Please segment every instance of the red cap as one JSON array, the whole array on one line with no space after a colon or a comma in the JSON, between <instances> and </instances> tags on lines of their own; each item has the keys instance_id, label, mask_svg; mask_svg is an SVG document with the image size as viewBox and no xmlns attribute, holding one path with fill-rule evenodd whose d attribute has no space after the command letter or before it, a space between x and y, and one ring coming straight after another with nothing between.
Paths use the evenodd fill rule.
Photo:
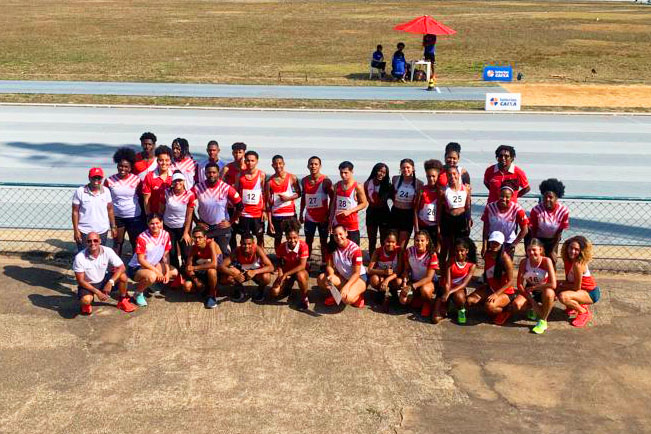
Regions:
<instances>
[{"instance_id":1,"label":"red cap","mask_svg":"<svg viewBox=\"0 0 651 434\"><path fill-rule=\"evenodd\" d=\"M95 168L91 168L89 171L89 178L91 178L99 176L104 177L104 173L102 169L102 168L97 167Z\"/></svg>"}]
</instances>

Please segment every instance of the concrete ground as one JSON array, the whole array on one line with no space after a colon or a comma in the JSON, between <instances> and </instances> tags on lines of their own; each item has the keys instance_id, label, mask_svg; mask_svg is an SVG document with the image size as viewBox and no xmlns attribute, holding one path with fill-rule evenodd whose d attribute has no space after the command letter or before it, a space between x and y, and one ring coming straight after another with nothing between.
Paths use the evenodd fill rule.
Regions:
<instances>
[{"instance_id":1,"label":"concrete ground","mask_svg":"<svg viewBox=\"0 0 651 434\"><path fill-rule=\"evenodd\" d=\"M529 334L530 321L521 320L504 328L487 324L482 316L475 314L464 328L447 321L436 326L416 319L412 313L395 308L388 314L376 313L373 307L334 309L312 304L308 313L289 309L285 300L261 305L224 301L214 310L205 310L198 299L173 292L165 298L150 298L150 306L128 315L108 305L96 305L93 317L79 317L68 265L47 264L3 258L0 279L0 391L0 432L88 433L93 432L166 433L183 432L274 433L278 432L343 433L587 432L598 433L649 431L651 399L651 321L650 278L636 275L598 275L604 298L596 305L594 322L588 329L572 329L559 308L553 312L550 329L543 337ZM310 295L313 302L324 298L317 289Z\"/></svg>"}]
</instances>

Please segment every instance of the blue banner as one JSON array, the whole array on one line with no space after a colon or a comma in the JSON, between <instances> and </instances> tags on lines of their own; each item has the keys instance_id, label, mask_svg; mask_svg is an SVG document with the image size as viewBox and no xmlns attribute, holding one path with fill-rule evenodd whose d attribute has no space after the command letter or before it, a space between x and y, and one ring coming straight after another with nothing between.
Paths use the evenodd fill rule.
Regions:
<instances>
[{"instance_id":1,"label":"blue banner","mask_svg":"<svg viewBox=\"0 0 651 434\"><path fill-rule=\"evenodd\" d=\"M499 81L508 82L513 81L513 68L510 66L485 66L483 69L483 81Z\"/></svg>"}]
</instances>

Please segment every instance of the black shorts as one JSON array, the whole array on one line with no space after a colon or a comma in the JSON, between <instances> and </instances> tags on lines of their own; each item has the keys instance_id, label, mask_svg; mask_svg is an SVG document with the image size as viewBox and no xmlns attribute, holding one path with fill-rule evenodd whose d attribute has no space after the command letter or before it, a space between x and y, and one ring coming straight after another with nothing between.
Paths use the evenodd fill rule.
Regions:
<instances>
[{"instance_id":1,"label":"black shorts","mask_svg":"<svg viewBox=\"0 0 651 434\"><path fill-rule=\"evenodd\" d=\"M98 289L102 291L105 285L107 284L111 277L111 274L107 273L102 281L97 283L91 283L91 285ZM77 289L77 298L80 299L86 295L90 295L95 296L95 293L80 286L78 286ZM113 290L116 287L114 286Z\"/></svg>"},{"instance_id":2,"label":"black shorts","mask_svg":"<svg viewBox=\"0 0 651 434\"><path fill-rule=\"evenodd\" d=\"M273 225L276 233L271 235L269 225L268 223L267 234L273 237L276 239L282 239L285 232L290 225L298 226L296 216L285 216L283 217L272 217L271 222Z\"/></svg>"},{"instance_id":3,"label":"black shorts","mask_svg":"<svg viewBox=\"0 0 651 434\"><path fill-rule=\"evenodd\" d=\"M327 221L320 223L318 223L306 220L304 223L304 231L306 237L314 237L318 228L319 238L323 240L328 238L328 223Z\"/></svg>"},{"instance_id":4,"label":"black shorts","mask_svg":"<svg viewBox=\"0 0 651 434\"><path fill-rule=\"evenodd\" d=\"M242 235L246 233L250 233L256 236L264 234L264 226L262 218L240 217L239 222L237 229L238 233Z\"/></svg>"},{"instance_id":5,"label":"black shorts","mask_svg":"<svg viewBox=\"0 0 651 434\"><path fill-rule=\"evenodd\" d=\"M466 212L457 216L453 216L445 212L443 212L441 216L441 221L440 223L442 236L448 236L456 238L464 237L468 237L470 233L468 218Z\"/></svg>"},{"instance_id":6,"label":"black shorts","mask_svg":"<svg viewBox=\"0 0 651 434\"><path fill-rule=\"evenodd\" d=\"M435 63L435 59L436 57L435 53L424 53L424 60L429 61L433 64Z\"/></svg>"},{"instance_id":7,"label":"black shorts","mask_svg":"<svg viewBox=\"0 0 651 434\"><path fill-rule=\"evenodd\" d=\"M391 214L390 210L388 206L382 207L368 207L366 211L366 224L367 228L370 226L384 227L388 227L391 222Z\"/></svg>"},{"instance_id":8,"label":"black shorts","mask_svg":"<svg viewBox=\"0 0 651 434\"><path fill-rule=\"evenodd\" d=\"M413 228L414 217L414 213L413 209L401 209L394 206L391 210L391 228L400 232L411 232Z\"/></svg>"}]
</instances>

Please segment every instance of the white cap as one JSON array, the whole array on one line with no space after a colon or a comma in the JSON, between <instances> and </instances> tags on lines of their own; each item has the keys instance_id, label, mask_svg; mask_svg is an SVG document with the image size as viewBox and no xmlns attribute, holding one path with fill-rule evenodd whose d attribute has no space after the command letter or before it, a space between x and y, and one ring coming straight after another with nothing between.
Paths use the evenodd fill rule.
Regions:
<instances>
[{"instance_id":1,"label":"white cap","mask_svg":"<svg viewBox=\"0 0 651 434\"><path fill-rule=\"evenodd\" d=\"M174 173L172 178L172 182L179 180L181 180L185 181L185 176L181 173Z\"/></svg>"},{"instance_id":2,"label":"white cap","mask_svg":"<svg viewBox=\"0 0 651 434\"><path fill-rule=\"evenodd\" d=\"M496 242L500 244L504 244L505 240L505 237L503 233L499 231L494 231L490 233L488 241L491 242Z\"/></svg>"}]
</instances>

